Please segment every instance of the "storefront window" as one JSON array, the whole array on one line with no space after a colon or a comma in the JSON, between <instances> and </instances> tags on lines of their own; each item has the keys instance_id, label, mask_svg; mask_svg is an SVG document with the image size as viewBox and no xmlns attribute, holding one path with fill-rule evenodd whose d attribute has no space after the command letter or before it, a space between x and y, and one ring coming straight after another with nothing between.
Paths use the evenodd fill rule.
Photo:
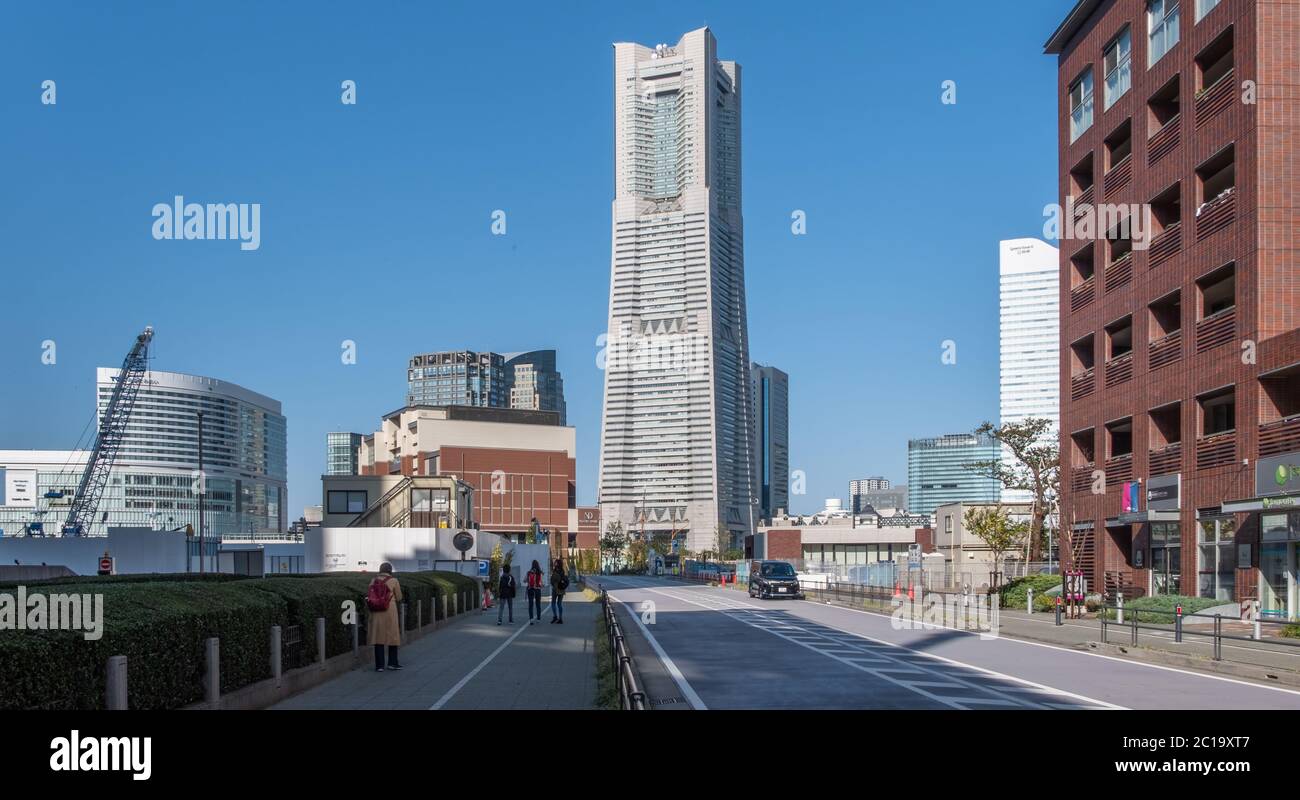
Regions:
<instances>
[{"instance_id":1,"label":"storefront window","mask_svg":"<svg viewBox=\"0 0 1300 800\"><path fill-rule=\"evenodd\" d=\"M1180 594L1181 577L1181 535L1178 523L1151 523L1151 548L1152 588L1154 594Z\"/></svg>"},{"instance_id":2,"label":"storefront window","mask_svg":"<svg viewBox=\"0 0 1300 800\"><path fill-rule=\"evenodd\" d=\"M1233 601L1235 594L1235 570L1236 564L1234 543L1236 523L1232 516L1204 518L1199 521L1198 547L1200 560L1198 575L1198 588L1200 596L1225 601Z\"/></svg>"}]
</instances>

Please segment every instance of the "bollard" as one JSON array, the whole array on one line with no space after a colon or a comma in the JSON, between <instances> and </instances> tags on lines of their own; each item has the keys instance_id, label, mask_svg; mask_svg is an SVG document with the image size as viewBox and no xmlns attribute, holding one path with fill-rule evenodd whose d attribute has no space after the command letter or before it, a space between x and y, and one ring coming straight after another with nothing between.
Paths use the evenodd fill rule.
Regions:
<instances>
[{"instance_id":1,"label":"bollard","mask_svg":"<svg viewBox=\"0 0 1300 800\"><path fill-rule=\"evenodd\" d=\"M1122 592L1117 592L1117 623L1121 625L1124 624L1124 616L1123 597Z\"/></svg>"},{"instance_id":2,"label":"bollard","mask_svg":"<svg viewBox=\"0 0 1300 800\"><path fill-rule=\"evenodd\" d=\"M1058 596L1055 606L1055 626L1062 626L1062 613L1063 605L1060 597Z\"/></svg>"},{"instance_id":3,"label":"bollard","mask_svg":"<svg viewBox=\"0 0 1300 800\"><path fill-rule=\"evenodd\" d=\"M422 614L422 600L416 600L416 612L417 622L416 626L417 630L423 627Z\"/></svg>"},{"instance_id":4,"label":"bollard","mask_svg":"<svg viewBox=\"0 0 1300 800\"><path fill-rule=\"evenodd\" d=\"M1261 631L1260 604L1259 600L1252 601L1253 621L1253 638L1257 641L1261 641Z\"/></svg>"},{"instance_id":5,"label":"bollard","mask_svg":"<svg viewBox=\"0 0 1300 800\"><path fill-rule=\"evenodd\" d=\"M1222 645L1221 634L1221 626L1222 618L1221 614L1216 614L1214 628L1214 660L1222 660L1221 649Z\"/></svg>"},{"instance_id":6,"label":"bollard","mask_svg":"<svg viewBox=\"0 0 1300 800\"><path fill-rule=\"evenodd\" d=\"M350 627L351 629L351 649L354 656L357 656L359 651L359 623L353 622Z\"/></svg>"},{"instance_id":7,"label":"bollard","mask_svg":"<svg viewBox=\"0 0 1300 800\"><path fill-rule=\"evenodd\" d=\"M459 614L459 608L460 592L454 594L452 598L452 616Z\"/></svg>"},{"instance_id":8,"label":"bollard","mask_svg":"<svg viewBox=\"0 0 1300 800\"><path fill-rule=\"evenodd\" d=\"M105 704L108 710L127 710L128 706L127 661L126 655L117 655L108 657Z\"/></svg>"},{"instance_id":9,"label":"bollard","mask_svg":"<svg viewBox=\"0 0 1300 800\"><path fill-rule=\"evenodd\" d=\"M281 685L282 669L282 652L281 627L278 625L272 625L270 629L270 663L271 675L277 688Z\"/></svg>"},{"instance_id":10,"label":"bollard","mask_svg":"<svg viewBox=\"0 0 1300 800\"><path fill-rule=\"evenodd\" d=\"M205 681L205 700L210 709L218 708L220 696L219 637L210 637L205 640L205 658L206 662Z\"/></svg>"},{"instance_id":11,"label":"bollard","mask_svg":"<svg viewBox=\"0 0 1300 800\"><path fill-rule=\"evenodd\" d=\"M444 625L446 621L448 614L448 599L446 595L440 596L442 608L442 618Z\"/></svg>"},{"instance_id":12,"label":"bollard","mask_svg":"<svg viewBox=\"0 0 1300 800\"><path fill-rule=\"evenodd\" d=\"M1131 644L1137 647L1139 634L1138 631L1138 622L1139 614L1135 611L1131 616L1131 624L1132 628L1131 633Z\"/></svg>"},{"instance_id":13,"label":"bollard","mask_svg":"<svg viewBox=\"0 0 1300 800\"><path fill-rule=\"evenodd\" d=\"M325 624L325 619L319 616L316 620L317 661L321 669L324 669L326 657Z\"/></svg>"},{"instance_id":14,"label":"bollard","mask_svg":"<svg viewBox=\"0 0 1300 800\"><path fill-rule=\"evenodd\" d=\"M1175 643L1182 643L1182 633L1183 611L1181 605L1177 605L1175 613Z\"/></svg>"},{"instance_id":15,"label":"bollard","mask_svg":"<svg viewBox=\"0 0 1300 800\"><path fill-rule=\"evenodd\" d=\"M406 627L408 604L404 601L399 608L399 642L405 643L406 633Z\"/></svg>"},{"instance_id":16,"label":"bollard","mask_svg":"<svg viewBox=\"0 0 1300 800\"><path fill-rule=\"evenodd\" d=\"M1033 592L1032 588L1027 588L1027 613L1032 615L1033 611Z\"/></svg>"}]
</instances>

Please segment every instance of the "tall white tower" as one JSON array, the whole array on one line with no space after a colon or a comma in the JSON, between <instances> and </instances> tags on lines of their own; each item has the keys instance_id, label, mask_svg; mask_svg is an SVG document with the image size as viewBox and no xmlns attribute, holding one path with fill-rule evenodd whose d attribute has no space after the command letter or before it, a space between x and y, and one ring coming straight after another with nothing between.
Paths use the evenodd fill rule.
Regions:
<instances>
[{"instance_id":1,"label":"tall white tower","mask_svg":"<svg viewBox=\"0 0 1300 800\"><path fill-rule=\"evenodd\" d=\"M1003 423L1021 421L1029 417L1048 418L1054 424L1045 437L1057 438L1060 418L1059 389L1060 385L1059 336L1059 270L1058 249L1038 239L1027 238L1000 241L1000 418ZM1032 493L1005 489L1001 492L1002 502L1027 502L1032 500ZM1003 463L1011 464L1014 460L1004 447Z\"/></svg>"},{"instance_id":2,"label":"tall white tower","mask_svg":"<svg viewBox=\"0 0 1300 800\"><path fill-rule=\"evenodd\" d=\"M717 60L715 38L706 27L685 34L675 45L615 44L615 182L610 307L605 356L605 376L599 496L605 522L620 521L628 533L674 532L690 550L713 550L719 525L735 536L750 532L756 514L744 273L740 161L741 76L739 64Z\"/></svg>"}]
</instances>

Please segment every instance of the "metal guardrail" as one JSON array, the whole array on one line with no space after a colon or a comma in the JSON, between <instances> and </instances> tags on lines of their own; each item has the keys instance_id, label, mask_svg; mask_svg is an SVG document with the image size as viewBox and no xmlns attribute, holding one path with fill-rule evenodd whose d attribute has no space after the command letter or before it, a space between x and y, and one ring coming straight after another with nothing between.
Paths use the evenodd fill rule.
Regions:
<instances>
[{"instance_id":1,"label":"metal guardrail","mask_svg":"<svg viewBox=\"0 0 1300 800\"><path fill-rule=\"evenodd\" d=\"M621 705L623 710L647 710L645 693L639 686L632 664L632 659L626 648L626 641L606 590L602 587L600 591L607 636L610 643L610 655L619 687Z\"/></svg>"},{"instance_id":2,"label":"metal guardrail","mask_svg":"<svg viewBox=\"0 0 1300 800\"><path fill-rule=\"evenodd\" d=\"M1108 631L1112 626L1128 630L1131 645L1136 646L1139 642L1139 631L1143 630L1168 633L1172 630L1166 625L1142 624L1139 620L1140 615L1164 615L1172 618L1175 643L1182 643L1185 635L1206 637L1213 641L1213 660L1223 661L1222 644L1225 639L1241 641L1261 642L1263 625L1295 626L1296 622L1285 620L1265 619L1257 612L1252 621L1253 631L1251 636L1224 633L1222 626L1224 619L1223 614L1183 614L1179 608L1173 611L1127 607L1120 605L1105 605L1100 609L1101 643L1108 643ZM1213 620L1213 629L1209 631L1183 628L1185 619ZM1294 640L1275 638L1266 643L1286 647L1300 647L1300 639ZM1115 620L1109 620L1109 611L1115 612ZM1127 610L1130 618L1125 622L1124 615ZM1229 621L1237 621L1235 617Z\"/></svg>"}]
</instances>

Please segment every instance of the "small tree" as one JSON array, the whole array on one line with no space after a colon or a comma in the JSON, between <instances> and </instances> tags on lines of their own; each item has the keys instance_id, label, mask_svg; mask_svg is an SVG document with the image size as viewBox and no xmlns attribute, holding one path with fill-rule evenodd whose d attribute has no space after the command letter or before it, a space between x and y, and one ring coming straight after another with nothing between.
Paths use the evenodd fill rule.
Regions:
<instances>
[{"instance_id":1,"label":"small tree","mask_svg":"<svg viewBox=\"0 0 1300 800\"><path fill-rule=\"evenodd\" d=\"M1060 455L1059 442L1050 433L1053 423L1045 418L1028 417L1022 421L1004 423L998 427L986 422L976 429L975 434L992 436L1012 455L1012 462L1006 463L1000 459L974 462L966 465L967 469L997 480L1006 489L1029 492L1033 496L1030 522L1028 528L1028 561L1034 562L1042 561L1044 523L1059 495L1060 483Z\"/></svg>"},{"instance_id":2,"label":"small tree","mask_svg":"<svg viewBox=\"0 0 1300 800\"><path fill-rule=\"evenodd\" d=\"M600 540L600 548L603 559L605 553L609 555L611 562L611 568L616 570L622 553L629 543L621 522L617 521L610 521L606 527L605 533Z\"/></svg>"},{"instance_id":3,"label":"small tree","mask_svg":"<svg viewBox=\"0 0 1300 800\"><path fill-rule=\"evenodd\" d=\"M1023 541L1027 531L1026 523L1012 522L1005 509L997 507L971 507L965 513L963 519L965 528L986 544L993 556L995 573L1001 575L1004 554L1019 547ZM994 579L992 588L996 588L997 583Z\"/></svg>"},{"instance_id":4,"label":"small tree","mask_svg":"<svg viewBox=\"0 0 1300 800\"><path fill-rule=\"evenodd\" d=\"M503 562L503 553L500 541L495 544L489 559L489 585L495 594L495 588L499 583L500 572Z\"/></svg>"}]
</instances>

